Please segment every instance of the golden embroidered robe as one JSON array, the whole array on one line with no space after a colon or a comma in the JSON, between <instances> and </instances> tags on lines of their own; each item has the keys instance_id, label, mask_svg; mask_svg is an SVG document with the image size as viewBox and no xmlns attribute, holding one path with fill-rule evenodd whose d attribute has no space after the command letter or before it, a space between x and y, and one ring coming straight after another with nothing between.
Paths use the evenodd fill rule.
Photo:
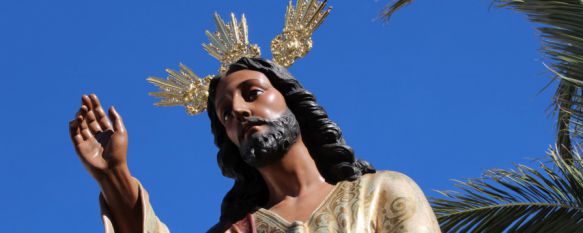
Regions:
<instances>
[{"instance_id":1,"label":"golden embroidered robe","mask_svg":"<svg viewBox=\"0 0 583 233\"><path fill-rule=\"evenodd\" d=\"M382 171L374 174L367 174L355 181L349 181L339 182L305 222L295 221L291 222L264 208L258 208L245 219L233 225L227 232L232 233L244 232L271 233L322 233L341 232L345 233L392 232L398 233L402 232L429 233L440 232L436 219L425 197L420 189L409 177L397 172ZM153 233L169 233L168 228L158 219L148 201L147 192L140 186L141 203L145 214L143 219L144 232ZM105 202L101 199L102 215L107 233L114 233Z\"/></svg>"}]
</instances>

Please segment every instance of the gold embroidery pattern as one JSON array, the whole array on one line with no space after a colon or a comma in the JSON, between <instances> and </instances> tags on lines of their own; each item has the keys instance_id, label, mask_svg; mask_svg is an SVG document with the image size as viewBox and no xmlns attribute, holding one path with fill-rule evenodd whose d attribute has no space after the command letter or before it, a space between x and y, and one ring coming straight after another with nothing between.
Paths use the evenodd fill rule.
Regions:
<instances>
[{"instance_id":1,"label":"gold embroidery pattern","mask_svg":"<svg viewBox=\"0 0 583 233\"><path fill-rule=\"evenodd\" d=\"M285 233L285 230L277 227L278 226L272 226L266 223L266 222L262 222L256 226L257 232L258 233Z\"/></svg>"},{"instance_id":2,"label":"gold embroidery pattern","mask_svg":"<svg viewBox=\"0 0 583 233\"><path fill-rule=\"evenodd\" d=\"M254 216L256 227L257 233L286 233L286 228L287 228L283 222L279 219L278 220L278 216L270 215L271 214L260 209L253 214Z\"/></svg>"},{"instance_id":3,"label":"gold embroidery pattern","mask_svg":"<svg viewBox=\"0 0 583 233\"><path fill-rule=\"evenodd\" d=\"M412 217L415 211L416 207L415 203L408 198L404 197L397 197L389 205L385 205L382 211L384 217L382 222L382 226L383 232L400 233L404 233L408 232L404 225L404 221Z\"/></svg>"},{"instance_id":4,"label":"gold embroidery pattern","mask_svg":"<svg viewBox=\"0 0 583 233\"><path fill-rule=\"evenodd\" d=\"M323 221L309 221L309 229L319 229L315 232L348 232L348 230L356 218L354 206L358 206L359 196L359 192L358 194L360 180L353 182L342 182L337 184L338 186L334 193L322 207L312 216L318 219L327 219Z\"/></svg>"},{"instance_id":5,"label":"gold embroidery pattern","mask_svg":"<svg viewBox=\"0 0 583 233\"><path fill-rule=\"evenodd\" d=\"M368 174L353 182L340 182L332 192L315 211L306 223L298 222L291 223L271 212L261 209L253 214L255 219L258 233L285 232L335 233L345 232L366 233L383 232L402 233L407 231L404 223L414 215L416 206L413 198L397 196L390 191L400 187L391 187L391 182L394 178L390 172L380 172L375 174Z\"/></svg>"}]
</instances>

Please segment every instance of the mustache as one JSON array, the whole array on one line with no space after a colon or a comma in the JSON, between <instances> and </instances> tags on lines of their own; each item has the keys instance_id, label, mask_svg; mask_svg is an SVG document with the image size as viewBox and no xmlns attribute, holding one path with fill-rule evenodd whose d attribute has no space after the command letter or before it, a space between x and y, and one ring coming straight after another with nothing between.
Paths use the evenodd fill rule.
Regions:
<instances>
[{"instance_id":1,"label":"mustache","mask_svg":"<svg viewBox=\"0 0 583 233\"><path fill-rule=\"evenodd\" d=\"M276 121L278 119L268 119L256 116L252 116L245 118L245 122L250 125L255 126L253 125L270 124Z\"/></svg>"}]
</instances>

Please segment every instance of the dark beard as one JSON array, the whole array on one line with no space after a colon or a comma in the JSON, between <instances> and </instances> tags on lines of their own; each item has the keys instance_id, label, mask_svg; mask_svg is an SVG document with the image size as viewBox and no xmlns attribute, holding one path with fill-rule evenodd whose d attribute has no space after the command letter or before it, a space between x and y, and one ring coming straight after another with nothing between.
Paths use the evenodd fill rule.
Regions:
<instances>
[{"instance_id":1,"label":"dark beard","mask_svg":"<svg viewBox=\"0 0 583 233\"><path fill-rule=\"evenodd\" d=\"M281 116L275 119L271 120L258 117L251 117L247 118L248 123L254 125L261 125L265 124L267 126L267 130L261 133L255 133L251 135L247 139L242 141L239 150L243 160L252 167L262 167L264 166L280 160L295 142L300 132L300 127L295 117L291 111L288 108Z\"/></svg>"}]
</instances>

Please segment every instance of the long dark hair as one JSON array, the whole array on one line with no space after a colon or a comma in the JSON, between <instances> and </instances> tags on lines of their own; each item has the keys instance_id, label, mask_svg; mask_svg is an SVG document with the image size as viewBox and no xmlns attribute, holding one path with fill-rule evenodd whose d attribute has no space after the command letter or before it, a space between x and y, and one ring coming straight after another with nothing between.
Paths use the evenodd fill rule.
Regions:
<instances>
[{"instance_id":1,"label":"long dark hair","mask_svg":"<svg viewBox=\"0 0 583 233\"><path fill-rule=\"evenodd\" d=\"M365 161L356 159L353 150L345 143L340 129L328 116L324 109L317 103L314 95L308 91L284 68L266 59L254 58L243 58L230 65L225 75L241 70L252 70L261 72L268 78L271 83L284 97L288 107L296 117L300 126L302 138L317 166L320 173L328 183L335 184L341 181L350 181L358 179L363 174L375 172L374 168ZM215 143L218 148L217 161L223 175L235 180L234 185L224 198L221 207L220 222L210 231L219 230L241 219L255 208L263 205L267 202L269 193L266 184L258 171L244 162L240 156L237 146L230 141L223 126L217 117L214 105L216 89L221 77L214 77L210 83L207 112L211 122L211 127Z\"/></svg>"}]
</instances>

